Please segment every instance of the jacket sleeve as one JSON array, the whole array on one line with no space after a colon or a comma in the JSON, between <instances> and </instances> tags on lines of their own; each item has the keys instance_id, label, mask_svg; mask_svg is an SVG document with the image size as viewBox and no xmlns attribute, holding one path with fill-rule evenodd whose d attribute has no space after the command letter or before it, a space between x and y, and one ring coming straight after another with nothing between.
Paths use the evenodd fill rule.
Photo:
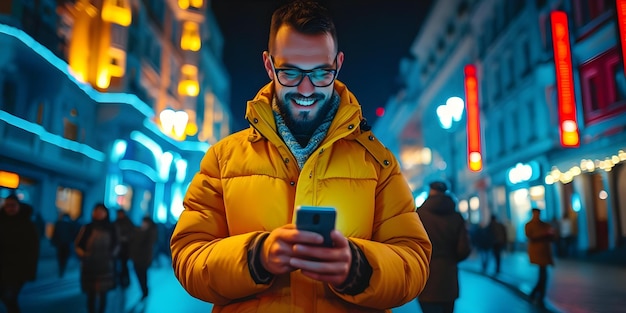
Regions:
<instances>
[{"instance_id":1,"label":"jacket sleeve","mask_svg":"<svg viewBox=\"0 0 626 313\"><path fill-rule=\"evenodd\" d=\"M373 271L369 285L363 292L356 295L346 295L334 290L337 295L347 301L361 306L382 309L400 306L414 299L424 289L429 273L429 265L432 249L431 243L418 215L415 211L415 204L411 192L405 179L400 172L395 159L390 166L381 170L375 201L376 211L373 228L372 238L368 240L361 238L350 238L363 252Z\"/></svg>"},{"instance_id":2,"label":"jacket sleeve","mask_svg":"<svg viewBox=\"0 0 626 313\"><path fill-rule=\"evenodd\" d=\"M170 241L174 273L185 290L193 296L199 299L219 305L224 305L234 300L246 297L260 292L269 288L272 284L256 284L249 271L247 255L248 248L262 232L256 232L230 236L226 219L217 157L212 147L201 161L200 172L195 175L189 187L183 202L185 209L180 216Z\"/></svg>"}]
</instances>

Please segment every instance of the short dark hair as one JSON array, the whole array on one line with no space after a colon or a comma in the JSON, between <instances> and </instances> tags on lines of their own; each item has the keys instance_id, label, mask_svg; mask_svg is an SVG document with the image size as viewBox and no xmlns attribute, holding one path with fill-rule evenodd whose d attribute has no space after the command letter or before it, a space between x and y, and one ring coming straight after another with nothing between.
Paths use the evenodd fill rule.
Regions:
<instances>
[{"instance_id":1,"label":"short dark hair","mask_svg":"<svg viewBox=\"0 0 626 313\"><path fill-rule=\"evenodd\" d=\"M332 36L335 46L338 52L338 42L335 25L333 21L330 13L326 7L315 1L305 0L296 0L283 5L276 10L272 15L269 34L268 51L272 51L278 29L284 24L294 28L297 31L306 34L314 35L327 33Z\"/></svg>"}]
</instances>

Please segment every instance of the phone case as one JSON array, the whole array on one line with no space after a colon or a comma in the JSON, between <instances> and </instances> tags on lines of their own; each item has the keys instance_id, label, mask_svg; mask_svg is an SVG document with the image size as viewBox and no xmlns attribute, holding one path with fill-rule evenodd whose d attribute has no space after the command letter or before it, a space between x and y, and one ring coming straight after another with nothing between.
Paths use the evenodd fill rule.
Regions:
<instances>
[{"instance_id":1,"label":"phone case","mask_svg":"<svg viewBox=\"0 0 626 313\"><path fill-rule=\"evenodd\" d=\"M330 237L330 232L335 228L336 210L331 207L324 207L302 206L297 210L296 221L296 227L301 230L312 231L321 234L324 238L323 246L332 247L332 241Z\"/></svg>"}]
</instances>

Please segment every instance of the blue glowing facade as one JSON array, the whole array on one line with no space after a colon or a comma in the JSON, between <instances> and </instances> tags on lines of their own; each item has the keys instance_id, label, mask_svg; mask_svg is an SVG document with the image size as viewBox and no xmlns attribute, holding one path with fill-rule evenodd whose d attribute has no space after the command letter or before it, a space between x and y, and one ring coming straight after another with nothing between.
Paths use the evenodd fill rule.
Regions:
<instances>
[{"instance_id":1,"label":"blue glowing facade","mask_svg":"<svg viewBox=\"0 0 626 313\"><path fill-rule=\"evenodd\" d=\"M223 41L207 2L195 1L196 7L183 8L171 1L150 1L148 8L143 1L116 1L123 7L115 8L120 14L107 16L106 1L92 7L94 20L86 20L77 10L89 1L10 1L0 7L0 149L0 171L19 174L18 188L4 185L0 180L0 197L15 191L50 225L64 212L68 212L74 218L89 221L92 207L98 202L104 202L111 210L123 208L136 223L147 214L160 223L175 223L182 209L182 197L204 154L210 145L230 133L229 79L221 60ZM159 119L159 113L165 110L180 112L185 116L183 127L167 129L164 125L174 125L178 122ZM187 33L183 30L191 19L195 32ZM195 69L203 75L180 71L182 67ZM85 31L81 26L91 29L87 37L80 37Z\"/></svg>"}]
</instances>

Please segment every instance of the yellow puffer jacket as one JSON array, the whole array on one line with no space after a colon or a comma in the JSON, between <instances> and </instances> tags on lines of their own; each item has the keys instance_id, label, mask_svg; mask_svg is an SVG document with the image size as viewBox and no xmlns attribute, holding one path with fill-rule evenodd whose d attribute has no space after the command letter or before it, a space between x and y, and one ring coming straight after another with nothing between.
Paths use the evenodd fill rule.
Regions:
<instances>
[{"instance_id":1,"label":"yellow puffer jacket","mask_svg":"<svg viewBox=\"0 0 626 313\"><path fill-rule=\"evenodd\" d=\"M246 116L252 127L229 136L210 148L201 162L200 172L193 178L184 200L184 208L171 239L174 272L182 286L193 296L214 304L214 312L386 312L415 298L423 288L428 277L431 243L417 214L412 195L393 155L368 131L362 131L359 126L362 119L360 105L342 82L336 81L335 88L341 98L339 108L325 139L300 170L294 157L277 133L271 106L273 83L266 85L248 105ZM373 270L369 287L359 294L352 296L339 293L327 284L307 278L298 271L277 277L268 285L255 283L249 272L247 249L258 235L294 221L294 209L299 205L333 206L337 211L336 228L363 251Z\"/></svg>"}]
</instances>

